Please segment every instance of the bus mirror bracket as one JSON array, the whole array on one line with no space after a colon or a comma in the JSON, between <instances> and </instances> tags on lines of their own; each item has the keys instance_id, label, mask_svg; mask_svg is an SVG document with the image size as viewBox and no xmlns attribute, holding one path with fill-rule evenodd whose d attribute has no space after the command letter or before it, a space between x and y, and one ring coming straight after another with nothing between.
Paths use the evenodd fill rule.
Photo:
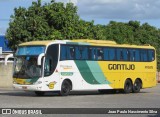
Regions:
<instances>
[{"instance_id":1,"label":"bus mirror bracket","mask_svg":"<svg viewBox=\"0 0 160 117\"><path fill-rule=\"evenodd\" d=\"M13 57L13 54L10 54L5 57L5 62L4 60L5 65L7 65L8 59Z\"/></svg>"},{"instance_id":2,"label":"bus mirror bracket","mask_svg":"<svg viewBox=\"0 0 160 117\"><path fill-rule=\"evenodd\" d=\"M43 58L45 54L43 53L41 53L38 57L37 65L41 65L42 56Z\"/></svg>"}]
</instances>

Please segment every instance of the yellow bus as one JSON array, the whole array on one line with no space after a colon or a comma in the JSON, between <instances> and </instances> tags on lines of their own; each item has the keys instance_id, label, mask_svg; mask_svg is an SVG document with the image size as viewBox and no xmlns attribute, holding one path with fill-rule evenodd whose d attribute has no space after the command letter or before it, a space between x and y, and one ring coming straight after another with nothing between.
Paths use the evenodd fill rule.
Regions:
<instances>
[{"instance_id":1,"label":"yellow bus","mask_svg":"<svg viewBox=\"0 0 160 117\"><path fill-rule=\"evenodd\" d=\"M20 44L15 55L13 79L13 88L21 90L34 91L36 95L44 95L48 91L58 92L62 96L70 95L70 91L87 90L97 90L101 93L103 93L107 90L122 90L126 93L138 93L141 88L147 88L151 87L156 86L156 53L155 48L149 45L136 45L118 44L114 41L92 40L83 39L79 40L65 40L43 41L36 41L28 42Z\"/></svg>"}]
</instances>

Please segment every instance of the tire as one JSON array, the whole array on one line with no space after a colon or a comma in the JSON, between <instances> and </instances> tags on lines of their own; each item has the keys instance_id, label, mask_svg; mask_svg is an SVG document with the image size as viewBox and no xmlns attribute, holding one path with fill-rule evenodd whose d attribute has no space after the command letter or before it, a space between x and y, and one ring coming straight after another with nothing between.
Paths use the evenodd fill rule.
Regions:
<instances>
[{"instance_id":1,"label":"tire","mask_svg":"<svg viewBox=\"0 0 160 117\"><path fill-rule=\"evenodd\" d=\"M125 82L124 87L124 93L128 94L129 93L132 91L132 87L133 87L131 80L127 79Z\"/></svg>"},{"instance_id":2,"label":"tire","mask_svg":"<svg viewBox=\"0 0 160 117\"><path fill-rule=\"evenodd\" d=\"M35 91L35 94L38 96L44 96L45 92L41 91Z\"/></svg>"},{"instance_id":3,"label":"tire","mask_svg":"<svg viewBox=\"0 0 160 117\"><path fill-rule=\"evenodd\" d=\"M66 80L64 80L61 87L61 91L58 93L62 96L68 96L69 95L71 90L71 86L70 82L69 82Z\"/></svg>"},{"instance_id":4,"label":"tire","mask_svg":"<svg viewBox=\"0 0 160 117\"><path fill-rule=\"evenodd\" d=\"M142 85L141 81L138 79L136 79L133 86L133 91L132 89L133 93L139 93Z\"/></svg>"}]
</instances>

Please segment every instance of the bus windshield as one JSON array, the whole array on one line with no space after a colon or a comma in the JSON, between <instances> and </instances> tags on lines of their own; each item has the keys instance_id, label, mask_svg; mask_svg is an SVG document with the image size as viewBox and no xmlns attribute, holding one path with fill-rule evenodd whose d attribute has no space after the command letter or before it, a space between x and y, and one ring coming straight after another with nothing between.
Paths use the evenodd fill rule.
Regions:
<instances>
[{"instance_id":1,"label":"bus windshield","mask_svg":"<svg viewBox=\"0 0 160 117\"><path fill-rule=\"evenodd\" d=\"M21 46L17 49L16 56L29 55L38 55L45 52L45 46Z\"/></svg>"},{"instance_id":2,"label":"bus windshield","mask_svg":"<svg viewBox=\"0 0 160 117\"><path fill-rule=\"evenodd\" d=\"M42 67L37 65L37 61L39 54L44 53L45 51L45 46L20 46L17 50L15 55L16 55L15 59L14 72L13 74L14 78L34 78L41 77L42 73L41 74L42 70Z\"/></svg>"},{"instance_id":3,"label":"bus windshield","mask_svg":"<svg viewBox=\"0 0 160 117\"><path fill-rule=\"evenodd\" d=\"M42 71L42 70L41 66L38 66L37 63L38 56L19 56L15 58L15 63L13 77L16 78L27 78L25 79L30 78L34 78L41 77Z\"/></svg>"}]
</instances>

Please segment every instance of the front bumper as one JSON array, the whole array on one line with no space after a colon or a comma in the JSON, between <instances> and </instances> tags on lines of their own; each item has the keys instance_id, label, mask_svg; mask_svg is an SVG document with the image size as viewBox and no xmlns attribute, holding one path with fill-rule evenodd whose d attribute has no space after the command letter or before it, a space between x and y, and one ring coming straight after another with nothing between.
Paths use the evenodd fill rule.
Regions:
<instances>
[{"instance_id":1,"label":"front bumper","mask_svg":"<svg viewBox=\"0 0 160 117\"><path fill-rule=\"evenodd\" d=\"M43 90L42 85L25 85L13 84L13 88L17 90L21 90L30 91L43 91L42 88Z\"/></svg>"}]
</instances>

